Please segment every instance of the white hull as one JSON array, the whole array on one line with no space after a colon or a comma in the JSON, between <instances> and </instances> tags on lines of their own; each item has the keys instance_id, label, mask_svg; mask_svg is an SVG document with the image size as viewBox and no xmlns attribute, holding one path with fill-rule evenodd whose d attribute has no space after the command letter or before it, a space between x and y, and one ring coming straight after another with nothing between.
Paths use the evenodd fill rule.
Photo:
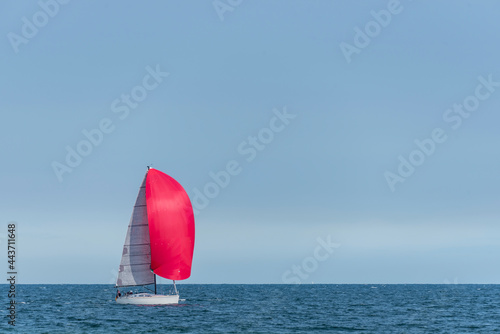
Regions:
<instances>
[{"instance_id":1,"label":"white hull","mask_svg":"<svg viewBox=\"0 0 500 334\"><path fill-rule=\"evenodd\" d=\"M174 304L178 304L179 299L179 295L157 295L146 293L139 294L135 294L122 296L116 299L117 304L124 304L145 305L161 305Z\"/></svg>"}]
</instances>

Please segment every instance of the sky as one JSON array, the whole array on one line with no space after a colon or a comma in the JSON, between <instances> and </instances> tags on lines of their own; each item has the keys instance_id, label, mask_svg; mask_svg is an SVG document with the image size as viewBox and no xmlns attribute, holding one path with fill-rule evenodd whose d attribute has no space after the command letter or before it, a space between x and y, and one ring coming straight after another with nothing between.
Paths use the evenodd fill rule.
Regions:
<instances>
[{"instance_id":1,"label":"sky","mask_svg":"<svg viewBox=\"0 0 500 334\"><path fill-rule=\"evenodd\" d=\"M5 1L0 4L0 131L2 163L0 167L0 243L6 244L8 223L16 222L18 283L115 283L129 217L148 164L172 176L184 186L196 211L196 237L192 276L184 283L500 283L500 155L497 148L500 140L500 46L497 42L499 2L493 1L265 1L162 1L106 3L99 1Z\"/></svg>"}]
</instances>

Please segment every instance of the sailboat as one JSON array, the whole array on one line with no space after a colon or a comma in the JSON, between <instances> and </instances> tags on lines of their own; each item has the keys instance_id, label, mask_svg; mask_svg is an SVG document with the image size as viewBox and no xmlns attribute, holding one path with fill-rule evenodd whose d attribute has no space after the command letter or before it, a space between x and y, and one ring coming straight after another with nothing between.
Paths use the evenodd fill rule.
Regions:
<instances>
[{"instance_id":1,"label":"sailboat","mask_svg":"<svg viewBox=\"0 0 500 334\"><path fill-rule=\"evenodd\" d=\"M176 180L164 173L149 166L142 182L133 210L124 245L115 288L134 287L141 286L148 290L152 293L122 293L118 288L115 301L120 304L152 305L177 304L179 300L179 294L175 284L175 280L183 280L190 277L194 247L194 237L195 233L193 209L189 198L185 190ZM174 293L162 295L157 293L156 275L173 281ZM154 291L147 288L154 284Z\"/></svg>"}]
</instances>

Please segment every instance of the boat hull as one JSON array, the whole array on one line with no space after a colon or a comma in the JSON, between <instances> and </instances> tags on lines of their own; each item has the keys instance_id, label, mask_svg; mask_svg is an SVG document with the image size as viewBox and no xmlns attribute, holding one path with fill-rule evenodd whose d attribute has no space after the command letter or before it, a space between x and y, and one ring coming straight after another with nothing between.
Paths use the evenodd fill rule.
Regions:
<instances>
[{"instance_id":1,"label":"boat hull","mask_svg":"<svg viewBox=\"0 0 500 334\"><path fill-rule=\"evenodd\" d=\"M143 293L139 294L135 294L122 296L116 299L116 303L121 304L146 305L161 305L178 304L179 299L179 295L158 295Z\"/></svg>"}]
</instances>

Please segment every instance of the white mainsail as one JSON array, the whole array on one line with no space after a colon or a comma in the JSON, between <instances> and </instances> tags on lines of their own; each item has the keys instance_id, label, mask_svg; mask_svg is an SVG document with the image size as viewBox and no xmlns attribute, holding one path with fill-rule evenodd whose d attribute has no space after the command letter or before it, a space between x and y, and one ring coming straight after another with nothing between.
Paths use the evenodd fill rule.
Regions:
<instances>
[{"instance_id":1,"label":"white mainsail","mask_svg":"<svg viewBox=\"0 0 500 334\"><path fill-rule=\"evenodd\" d=\"M151 262L150 242L145 192L146 182L146 173L140 188L129 225L123 249L122 257L119 269L116 286L119 287L153 284L155 281L154 275L150 268Z\"/></svg>"}]
</instances>

